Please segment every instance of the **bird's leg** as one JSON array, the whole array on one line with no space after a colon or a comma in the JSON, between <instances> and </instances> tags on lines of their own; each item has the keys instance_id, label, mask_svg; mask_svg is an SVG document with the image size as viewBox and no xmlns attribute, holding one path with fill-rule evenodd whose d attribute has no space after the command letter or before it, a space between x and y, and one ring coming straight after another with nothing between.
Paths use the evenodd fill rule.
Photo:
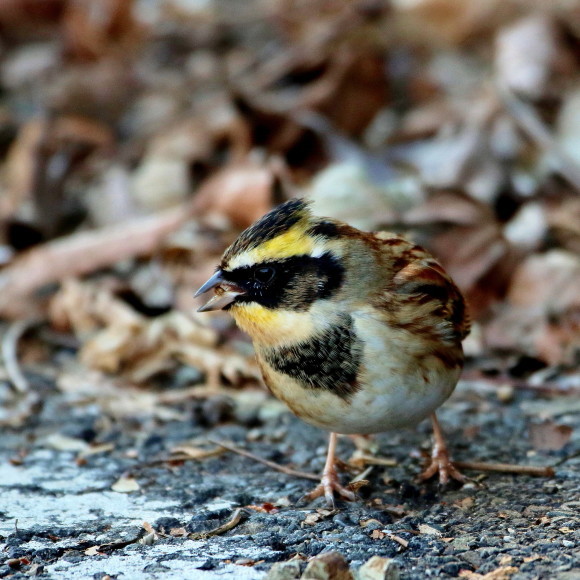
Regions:
<instances>
[{"instance_id":1,"label":"bird's leg","mask_svg":"<svg viewBox=\"0 0 580 580\"><path fill-rule=\"evenodd\" d=\"M335 453L337 438L337 433L331 433L329 443L327 457L320 484L311 492L304 496L304 500L311 501L323 495L325 496L328 506L334 508L334 491L348 500L354 501L356 497L353 492L340 484L338 478L335 465Z\"/></svg>"},{"instance_id":2,"label":"bird's leg","mask_svg":"<svg viewBox=\"0 0 580 580\"><path fill-rule=\"evenodd\" d=\"M423 471L419 477L420 480L426 480L438 473L440 484L445 485L451 478L463 483L467 480L453 465L450 459L444 437L435 413L431 415L433 427L434 442L430 465Z\"/></svg>"}]
</instances>

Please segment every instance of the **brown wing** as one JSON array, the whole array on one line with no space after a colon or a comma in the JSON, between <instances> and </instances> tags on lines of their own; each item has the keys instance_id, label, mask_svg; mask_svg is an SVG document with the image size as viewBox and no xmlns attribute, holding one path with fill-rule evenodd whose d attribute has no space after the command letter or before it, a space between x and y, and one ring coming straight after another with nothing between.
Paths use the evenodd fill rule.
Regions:
<instances>
[{"instance_id":1,"label":"brown wing","mask_svg":"<svg viewBox=\"0 0 580 580\"><path fill-rule=\"evenodd\" d=\"M423 248L393 234L381 232L375 235L382 247L382 256L392 273L392 277L383 297L383 307L393 313L390 317L391 323L422 334L435 335L441 340L461 341L470 331L470 320L462 294L450 277L432 255Z\"/></svg>"}]
</instances>

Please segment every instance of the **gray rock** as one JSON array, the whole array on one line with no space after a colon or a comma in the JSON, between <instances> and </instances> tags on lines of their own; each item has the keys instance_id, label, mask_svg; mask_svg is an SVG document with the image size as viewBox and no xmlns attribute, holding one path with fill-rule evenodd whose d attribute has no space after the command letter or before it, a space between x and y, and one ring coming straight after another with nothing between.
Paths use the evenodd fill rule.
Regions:
<instances>
[{"instance_id":1,"label":"gray rock","mask_svg":"<svg viewBox=\"0 0 580 580\"><path fill-rule=\"evenodd\" d=\"M300 566L300 562L296 560L291 560L284 562L279 562L274 564L268 573L265 580L296 580L300 578L301 573Z\"/></svg>"},{"instance_id":2,"label":"gray rock","mask_svg":"<svg viewBox=\"0 0 580 580\"><path fill-rule=\"evenodd\" d=\"M381 556L374 556L361 566L357 572L357 580L399 580L400 576L399 568L397 564L393 559L380 557Z\"/></svg>"},{"instance_id":3,"label":"gray rock","mask_svg":"<svg viewBox=\"0 0 580 580\"><path fill-rule=\"evenodd\" d=\"M337 552L329 552L320 555L312 559L308 564L300 580L353 580L353 576L349 568L348 563L343 555Z\"/></svg>"}]
</instances>

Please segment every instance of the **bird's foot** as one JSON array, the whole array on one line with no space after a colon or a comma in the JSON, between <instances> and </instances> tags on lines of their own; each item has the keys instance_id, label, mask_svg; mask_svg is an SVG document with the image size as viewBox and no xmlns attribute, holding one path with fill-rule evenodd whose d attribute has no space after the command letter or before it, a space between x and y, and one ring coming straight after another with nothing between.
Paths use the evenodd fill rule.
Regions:
<instances>
[{"instance_id":1,"label":"bird's foot","mask_svg":"<svg viewBox=\"0 0 580 580\"><path fill-rule=\"evenodd\" d=\"M466 477L458 471L453 464L445 447L441 448L439 445L435 445L431 458L431 462L425 470L420 474L419 479L422 481L426 481L438 473L440 486L446 485L451 478L463 484L467 481Z\"/></svg>"},{"instance_id":2,"label":"bird's foot","mask_svg":"<svg viewBox=\"0 0 580 580\"><path fill-rule=\"evenodd\" d=\"M310 502L319 497L324 496L330 509L335 507L334 498L334 494L337 493L345 499L349 501L354 501L356 497L355 493L347 487L343 486L340 484L336 470L331 470L333 471L324 472L320 484L312 491L304 496L303 500Z\"/></svg>"}]
</instances>

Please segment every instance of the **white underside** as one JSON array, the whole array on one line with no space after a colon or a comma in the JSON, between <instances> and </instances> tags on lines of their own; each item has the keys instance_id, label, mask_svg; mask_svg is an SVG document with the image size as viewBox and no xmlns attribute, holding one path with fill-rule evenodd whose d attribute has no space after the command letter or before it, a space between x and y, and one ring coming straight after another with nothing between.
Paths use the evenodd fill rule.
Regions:
<instances>
[{"instance_id":1,"label":"white underside","mask_svg":"<svg viewBox=\"0 0 580 580\"><path fill-rule=\"evenodd\" d=\"M269 383L274 394L283 401L303 420L326 430L348 434L367 434L414 426L433 412L451 395L459 377L460 369L449 370L437 358L411 356L409 348L413 344L403 332L391 330L385 331L384 323L361 311L353 315L357 334L365 343L361 382L365 387L361 389L349 400L342 399L330 392L317 389L305 389L293 379L280 373L272 373Z\"/></svg>"}]
</instances>

